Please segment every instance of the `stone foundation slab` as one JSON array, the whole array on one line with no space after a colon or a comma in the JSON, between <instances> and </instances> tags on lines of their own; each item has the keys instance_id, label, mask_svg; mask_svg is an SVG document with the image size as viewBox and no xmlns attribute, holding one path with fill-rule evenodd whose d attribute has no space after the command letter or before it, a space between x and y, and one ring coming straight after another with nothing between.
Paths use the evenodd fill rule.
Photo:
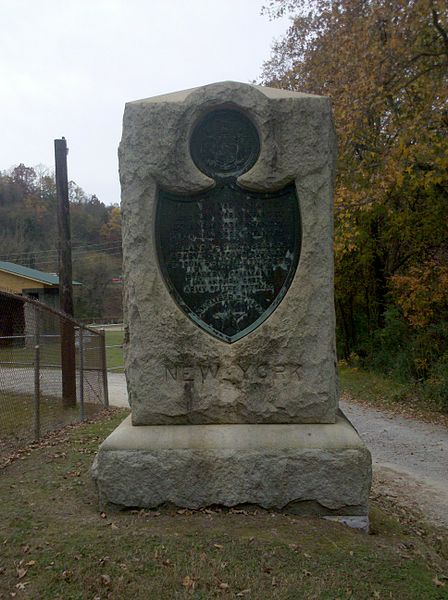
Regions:
<instances>
[{"instance_id":1,"label":"stone foundation slab","mask_svg":"<svg viewBox=\"0 0 448 600\"><path fill-rule=\"evenodd\" d=\"M233 506L252 504L268 509L282 509L296 514L329 516L340 515L367 517L368 511L368 496L371 480L371 456L349 421L341 413L335 424L265 424L132 426L130 416L102 443L91 470L97 486L101 506L114 505L121 507L156 507L165 503L195 509L212 505Z\"/></svg>"}]
</instances>

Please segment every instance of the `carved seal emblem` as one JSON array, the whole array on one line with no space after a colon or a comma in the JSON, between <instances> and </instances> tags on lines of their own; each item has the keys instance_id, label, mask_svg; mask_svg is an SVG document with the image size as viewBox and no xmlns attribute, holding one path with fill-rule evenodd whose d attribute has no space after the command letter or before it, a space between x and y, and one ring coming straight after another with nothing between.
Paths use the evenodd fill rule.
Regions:
<instances>
[{"instance_id":1,"label":"carved seal emblem","mask_svg":"<svg viewBox=\"0 0 448 600\"><path fill-rule=\"evenodd\" d=\"M234 108L222 108L210 112L194 127L190 143L190 153L197 167L215 181L215 187L197 195L185 196L173 194L163 189L159 190L156 215L156 240L159 263L167 286L177 304L196 324L210 334L228 343L234 342L252 331L268 318L284 297L295 274L300 254L300 217L298 201L294 183L272 193L260 193L245 189L238 184L237 178L254 166L259 154L260 144L257 128L247 115Z\"/></svg>"}]
</instances>

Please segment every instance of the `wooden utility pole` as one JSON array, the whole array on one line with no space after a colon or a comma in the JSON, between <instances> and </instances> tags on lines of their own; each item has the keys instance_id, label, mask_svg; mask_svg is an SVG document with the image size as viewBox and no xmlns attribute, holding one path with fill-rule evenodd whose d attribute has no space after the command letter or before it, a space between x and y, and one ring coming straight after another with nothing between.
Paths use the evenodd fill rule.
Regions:
<instances>
[{"instance_id":1,"label":"wooden utility pole","mask_svg":"<svg viewBox=\"0 0 448 600\"><path fill-rule=\"evenodd\" d=\"M59 250L59 283L60 309L72 317L74 313L72 280L72 267L70 221L68 187L67 156L68 151L65 138L54 140L55 154L55 171L58 208ZM75 332L73 324L69 321L63 320L61 324L61 360L63 405L69 407L76 405L76 365L75 342Z\"/></svg>"}]
</instances>

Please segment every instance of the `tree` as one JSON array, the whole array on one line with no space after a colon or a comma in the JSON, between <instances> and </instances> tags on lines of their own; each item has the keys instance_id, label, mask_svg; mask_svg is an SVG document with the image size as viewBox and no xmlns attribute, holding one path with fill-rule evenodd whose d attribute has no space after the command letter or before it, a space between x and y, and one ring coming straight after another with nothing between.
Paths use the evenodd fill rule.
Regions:
<instances>
[{"instance_id":1,"label":"tree","mask_svg":"<svg viewBox=\"0 0 448 600\"><path fill-rule=\"evenodd\" d=\"M0 174L0 259L51 272L58 272L58 236L56 216L56 194L53 174L43 167L32 168L21 164L6 173ZM113 277L119 279L121 275L121 238L120 215L118 207L107 207L94 195L90 196L74 182L70 182L69 189L73 251L74 278L81 282L82 286L75 288L77 313L78 317L102 316L102 311L112 311L115 316L121 312L121 290L119 284L110 285Z\"/></svg>"},{"instance_id":2,"label":"tree","mask_svg":"<svg viewBox=\"0 0 448 600\"><path fill-rule=\"evenodd\" d=\"M104 308L111 305L110 298L111 295L118 298L118 306L121 310L121 287L112 286L112 279L121 273L121 257L117 256L112 256L104 252L95 252L77 261L74 267L75 276L82 282L82 285L76 294L76 303L77 315L89 318L93 317L110 316L104 314Z\"/></svg>"},{"instance_id":3,"label":"tree","mask_svg":"<svg viewBox=\"0 0 448 600\"><path fill-rule=\"evenodd\" d=\"M338 213L348 211L347 217L353 217L352 209L358 210L383 200L386 194L400 187L405 179L417 178L417 186L429 186L445 181L447 164L445 133L448 125L447 82L448 55L447 10L445 2L433 0L322 0L274 0L271 4L271 14L282 14L286 9L295 10L293 22L284 40L274 46L272 58L264 65L263 83L332 97L339 144L339 179L336 199Z\"/></svg>"},{"instance_id":4,"label":"tree","mask_svg":"<svg viewBox=\"0 0 448 600\"><path fill-rule=\"evenodd\" d=\"M107 222L101 227L101 235L104 240L111 242L121 242L122 237L121 226L122 225L121 218L121 211L119 206L113 206L109 214Z\"/></svg>"},{"instance_id":5,"label":"tree","mask_svg":"<svg viewBox=\"0 0 448 600\"><path fill-rule=\"evenodd\" d=\"M426 278L423 283L438 296L446 283L444 272L448 255L448 104L447 100L448 44L448 6L441 0L273 0L266 10L273 17L290 13L292 20L286 36L274 46L271 58L264 65L262 79L265 84L295 90L330 96L333 104L336 129L339 141L339 158L335 197L336 304L341 352L347 357L353 350L372 360L376 340L382 339L379 333L391 326L391 315L404 320L414 337L420 335L405 301L409 294L409 285L428 270L440 275ZM448 320L445 303L439 302L432 318L440 323Z\"/></svg>"}]
</instances>

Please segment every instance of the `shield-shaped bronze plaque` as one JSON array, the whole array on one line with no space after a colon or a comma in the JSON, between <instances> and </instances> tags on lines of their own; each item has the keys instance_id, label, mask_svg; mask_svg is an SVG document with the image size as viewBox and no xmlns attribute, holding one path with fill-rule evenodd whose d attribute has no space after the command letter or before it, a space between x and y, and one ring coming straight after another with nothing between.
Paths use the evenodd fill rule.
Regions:
<instances>
[{"instance_id":1,"label":"shield-shaped bronze plaque","mask_svg":"<svg viewBox=\"0 0 448 600\"><path fill-rule=\"evenodd\" d=\"M190 149L193 160L200 169L215 180L216 184L211 190L194 196L175 195L163 190L159 190L156 220L156 239L160 267L170 292L181 309L199 326L219 339L232 343L254 330L272 313L284 297L295 274L300 254L300 216L296 192L293 184L273 193L257 193L242 188L236 182L237 177L253 166L259 154L259 140L256 128L242 112L234 109L220 109L210 113L196 126L191 139Z\"/></svg>"}]
</instances>

